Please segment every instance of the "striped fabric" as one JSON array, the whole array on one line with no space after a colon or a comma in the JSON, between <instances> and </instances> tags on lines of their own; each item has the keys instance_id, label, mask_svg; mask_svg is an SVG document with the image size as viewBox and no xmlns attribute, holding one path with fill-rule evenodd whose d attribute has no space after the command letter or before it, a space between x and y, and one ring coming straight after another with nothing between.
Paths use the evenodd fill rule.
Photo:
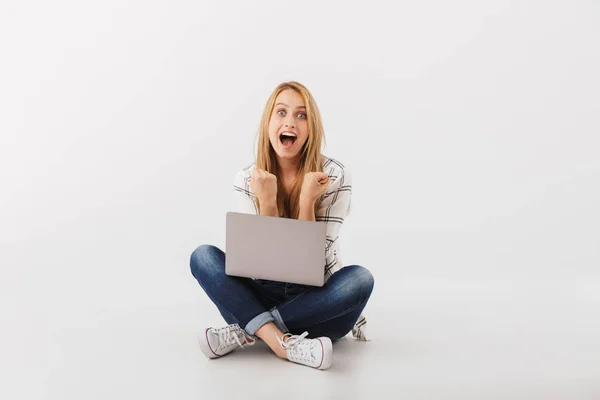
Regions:
<instances>
[{"instance_id":1,"label":"striped fabric","mask_svg":"<svg viewBox=\"0 0 600 400\"><path fill-rule=\"evenodd\" d=\"M328 174L330 181L328 188L321 198L321 204L315 216L316 221L320 221L326 223L326 250L324 267L325 281L344 266L341 259L338 237L345 218L351 213L351 202L352 184L350 172L338 160L323 156L323 171ZM254 162L237 173L234 182L234 188L239 205L240 212L258 215L259 213L254 194L250 186L250 180L255 167ZM367 321L364 315L360 315L352 330L353 337L362 341L368 341L365 333Z\"/></svg>"}]
</instances>

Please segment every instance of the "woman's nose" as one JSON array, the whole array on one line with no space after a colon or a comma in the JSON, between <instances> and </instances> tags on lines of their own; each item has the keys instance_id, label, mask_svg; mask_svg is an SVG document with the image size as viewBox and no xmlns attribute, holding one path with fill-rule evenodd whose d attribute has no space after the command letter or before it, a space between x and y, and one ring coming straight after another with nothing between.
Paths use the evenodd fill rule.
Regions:
<instances>
[{"instance_id":1,"label":"woman's nose","mask_svg":"<svg viewBox=\"0 0 600 400\"><path fill-rule=\"evenodd\" d=\"M288 114L287 116L286 114L285 126L288 128L294 128L294 118L292 114Z\"/></svg>"}]
</instances>

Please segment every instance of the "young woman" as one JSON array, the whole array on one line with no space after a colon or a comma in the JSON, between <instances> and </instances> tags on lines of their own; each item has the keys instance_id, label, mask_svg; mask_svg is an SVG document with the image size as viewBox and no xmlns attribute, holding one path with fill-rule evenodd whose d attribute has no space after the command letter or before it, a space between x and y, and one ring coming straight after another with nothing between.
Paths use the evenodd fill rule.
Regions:
<instances>
[{"instance_id":1,"label":"young woman","mask_svg":"<svg viewBox=\"0 0 600 400\"><path fill-rule=\"evenodd\" d=\"M234 182L234 188L239 199L241 212L271 216L322 222L326 224L326 253L324 259L325 285L318 287L229 276L225 274L225 253L212 245L202 245L192 253L190 263L192 274L218 309L228 325L221 328L208 328L199 334L200 347L208 358L217 358L247 344L254 344L257 338L262 339L278 357L319 369L327 369L332 363L332 342L343 337L350 331L360 340L367 340L364 334L366 321L362 313L374 287L373 275L365 268L358 265L343 266L339 252L338 239L341 226L351 207L351 176L341 163L321 154L321 145L325 140L320 114L312 95L301 83L285 82L276 87L266 104L260 124L256 162L238 172Z\"/></svg>"}]
</instances>

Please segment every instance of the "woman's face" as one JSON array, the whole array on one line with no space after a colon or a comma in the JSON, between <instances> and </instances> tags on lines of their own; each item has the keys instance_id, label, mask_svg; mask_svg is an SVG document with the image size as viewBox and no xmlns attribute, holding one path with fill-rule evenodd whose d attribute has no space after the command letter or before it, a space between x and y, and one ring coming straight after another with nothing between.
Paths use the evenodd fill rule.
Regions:
<instances>
[{"instance_id":1,"label":"woman's face","mask_svg":"<svg viewBox=\"0 0 600 400\"><path fill-rule=\"evenodd\" d=\"M277 96L274 109L270 117L269 128L269 136L270 142L279 158L286 159L293 159L299 155L300 151L308 139L308 129L306 109L302 96L294 90L290 89L286 89Z\"/></svg>"}]
</instances>

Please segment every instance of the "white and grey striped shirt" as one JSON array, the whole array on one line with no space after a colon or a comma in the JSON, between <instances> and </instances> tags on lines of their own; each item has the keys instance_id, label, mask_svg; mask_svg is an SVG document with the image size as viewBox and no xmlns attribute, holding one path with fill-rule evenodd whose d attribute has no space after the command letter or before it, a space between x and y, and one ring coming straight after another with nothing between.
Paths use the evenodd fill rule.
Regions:
<instances>
[{"instance_id":1,"label":"white and grey striped shirt","mask_svg":"<svg viewBox=\"0 0 600 400\"><path fill-rule=\"evenodd\" d=\"M326 245L324 271L326 280L337 271L344 267L341 258L338 237L345 218L350 214L352 207L351 203L352 183L351 176L347 168L337 160L324 156L322 159L323 171L329 175L329 186L321 198L321 204L315 216L316 221L320 221L326 223ZM259 211L256 202L256 197L250 186L250 180L256 165L253 163L237 173L234 182L234 188L239 204L240 212L258 215ZM352 330L353 337L366 342L366 320L364 315L360 315Z\"/></svg>"}]
</instances>

